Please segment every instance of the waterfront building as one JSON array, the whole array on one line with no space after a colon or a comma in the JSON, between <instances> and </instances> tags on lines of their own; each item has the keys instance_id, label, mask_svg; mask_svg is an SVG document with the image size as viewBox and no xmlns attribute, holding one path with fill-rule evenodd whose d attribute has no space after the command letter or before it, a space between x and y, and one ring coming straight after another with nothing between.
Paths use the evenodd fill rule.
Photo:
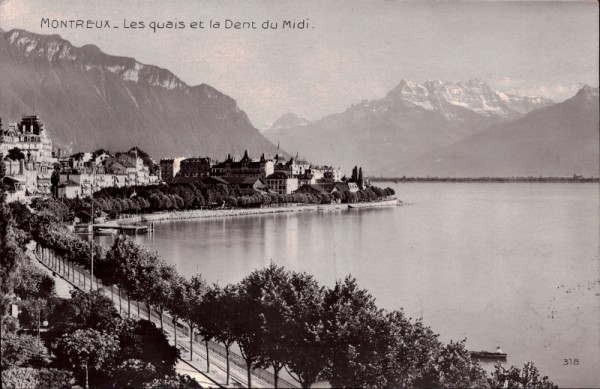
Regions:
<instances>
[{"instance_id":1,"label":"waterfront building","mask_svg":"<svg viewBox=\"0 0 600 389\"><path fill-rule=\"evenodd\" d=\"M268 193L269 187L263 178L259 176L250 177L242 176L226 176L224 177L219 177L223 180L229 185L234 185L238 187L241 195L248 195L261 194ZM206 180L207 184L209 182L207 178Z\"/></svg>"},{"instance_id":2,"label":"waterfront building","mask_svg":"<svg viewBox=\"0 0 600 389\"><path fill-rule=\"evenodd\" d=\"M52 143L48 133L45 128L44 124L37 115L24 116L19 124L11 123L6 130L2 130L2 122L0 119L0 131L1 135L0 142L0 153L6 156L11 149L18 148L24 155L29 156L36 162L53 162L52 147Z\"/></svg>"},{"instance_id":3,"label":"waterfront building","mask_svg":"<svg viewBox=\"0 0 600 389\"><path fill-rule=\"evenodd\" d=\"M178 176L187 177L206 177L210 176L211 168L213 164L211 159L207 157L201 158L202 157L186 158L180 162L180 168Z\"/></svg>"},{"instance_id":4,"label":"waterfront building","mask_svg":"<svg viewBox=\"0 0 600 389\"><path fill-rule=\"evenodd\" d=\"M60 183L57 188L57 194L58 198L74 198L81 197L82 193L81 192L81 185L76 182L71 180L67 180L67 181Z\"/></svg>"},{"instance_id":5,"label":"waterfront building","mask_svg":"<svg viewBox=\"0 0 600 389\"><path fill-rule=\"evenodd\" d=\"M160 178L162 182L168 183L172 182L180 170L180 162L186 158L181 157L176 158L165 158L161 159L159 164L160 168Z\"/></svg>"},{"instance_id":6,"label":"waterfront building","mask_svg":"<svg viewBox=\"0 0 600 389\"><path fill-rule=\"evenodd\" d=\"M131 176L127 174L111 173L106 173L100 170L93 172L89 170L81 172L77 171L65 172L60 172L59 191L59 197L73 198L91 195L93 193L107 187L122 187L135 185L135 179ZM69 185L69 187L61 191L61 184ZM76 191L74 187L75 184L78 188Z\"/></svg>"},{"instance_id":7,"label":"waterfront building","mask_svg":"<svg viewBox=\"0 0 600 389\"><path fill-rule=\"evenodd\" d=\"M313 174L310 173L310 170L306 170L303 174L297 176L298 182L298 186L300 187L304 185L309 185L316 184L317 182Z\"/></svg>"},{"instance_id":8,"label":"waterfront building","mask_svg":"<svg viewBox=\"0 0 600 389\"><path fill-rule=\"evenodd\" d=\"M324 189L322 185L318 184L306 184L301 186L293 193L308 194L316 195L321 194L328 194L327 190Z\"/></svg>"},{"instance_id":9,"label":"waterfront building","mask_svg":"<svg viewBox=\"0 0 600 389\"><path fill-rule=\"evenodd\" d=\"M285 173L292 177L297 177L305 174L309 170L311 166L309 162L305 160L296 159L292 157L289 161L285 162L281 157L277 156L278 163L276 164L274 169L276 173L280 172Z\"/></svg>"},{"instance_id":10,"label":"waterfront building","mask_svg":"<svg viewBox=\"0 0 600 389\"><path fill-rule=\"evenodd\" d=\"M289 175L288 173L279 171L268 176L266 180L267 184L271 190L279 194L290 194L298 189L298 179Z\"/></svg>"},{"instance_id":11,"label":"waterfront building","mask_svg":"<svg viewBox=\"0 0 600 389\"><path fill-rule=\"evenodd\" d=\"M250 158L247 150L246 150L241 160L237 161L229 154L226 160L222 162L214 164L211 168L210 173L211 176L229 177L234 176L243 176L250 177L259 176L264 178L274 173L274 161L265 158L264 154L262 154L259 160L255 161Z\"/></svg>"},{"instance_id":12,"label":"waterfront building","mask_svg":"<svg viewBox=\"0 0 600 389\"><path fill-rule=\"evenodd\" d=\"M293 193L319 194L331 194L335 192L347 192L351 191L348 183L342 182L321 182L314 184L307 184L303 185L297 190Z\"/></svg>"},{"instance_id":13,"label":"waterfront building","mask_svg":"<svg viewBox=\"0 0 600 389\"><path fill-rule=\"evenodd\" d=\"M342 179L342 173L340 169L329 166L312 166L306 171L314 176L317 181L334 182L340 182Z\"/></svg>"},{"instance_id":14,"label":"waterfront building","mask_svg":"<svg viewBox=\"0 0 600 389\"><path fill-rule=\"evenodd\" d=\"M2 177L2 183L5 187L7 192L7 202L15 201L25 197L26 192L25 183L13 177L7 176Z\"/></svg>"},{"instance_id":15,"label":"waterfront building","mask_svg":"<svg viewBox=\"0 0 600 389\"><path fill-rule=\"evenodd\" d=\"M21 122L9 124L5 130L0 119L0 153L2 157L1 163L5 164L6 174L19 184L12 187L20 189L14 192L16 196L10 196L12 200L17 200L27 195L35 195L40 194L45 195L50 193L50 176L55 162L57 162L52 153L52 143L43 123L37 115L23 116Z\"/></svg>"}]
</instances>

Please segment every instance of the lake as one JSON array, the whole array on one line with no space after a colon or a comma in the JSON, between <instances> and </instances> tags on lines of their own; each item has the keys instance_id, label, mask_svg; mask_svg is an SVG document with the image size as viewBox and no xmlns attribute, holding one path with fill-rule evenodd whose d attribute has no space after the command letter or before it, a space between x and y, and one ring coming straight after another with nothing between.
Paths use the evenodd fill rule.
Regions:
<instances>
[{"instance_id":1,"label":"lake","mask_svg":"<svg viewBox=\"0 0 600 389\"><path fill-rule=\"evenodd\" d=\"M599 184L453 183L381 183L395 188L398 197L409 205L394 208L326 211L155 223L155 234L135 238L157 252L187 277L199 272L209 281L223 285L240 281L247 274L272 262L290 269L310 272L323 284L330 286L350 273L375 296L379 305L389 310L403 308L410 317L421 317L445 341L467 338L468 349L494 351L498 345L508 354L508 364L521 366L531 360L559 386L600 386L600 329ZM578 359L579 365L564 364L568 358ZM108 245L111 238L101 239Z\"/></svg>"}]
</instances>

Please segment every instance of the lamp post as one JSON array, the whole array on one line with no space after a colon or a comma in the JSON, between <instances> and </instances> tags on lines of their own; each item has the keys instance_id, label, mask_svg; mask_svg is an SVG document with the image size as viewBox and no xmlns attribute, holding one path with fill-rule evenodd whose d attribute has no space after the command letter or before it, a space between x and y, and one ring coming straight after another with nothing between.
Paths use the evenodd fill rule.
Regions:
<instances>
[{"instance_id":1,"label":"lamp post","mask_svg":"<svg viewBox=\"0 0 600 389\"><path fill-rule=\"evenodd\" d=\"M47 327L49 323L47 322L49 321L45 320L42 323L41 320L41 307L38 306L37 312L38 320L38 341L39 343L40 339L41 326L46 327Z\"/></svg>"},{"instance_id":2,"label":"lamp post","mask_svg":"<svg viewBox=\"0 0 600 389\"><path fill-rule=\"evenodd\" d=\"M91 195L90 193L91 201L91 264L90 291L93 291L94 265L94 201L93 197L95 180L95 170L92 166L93 172L93 181L91 185Z\"/></svg>"}]
</instances>

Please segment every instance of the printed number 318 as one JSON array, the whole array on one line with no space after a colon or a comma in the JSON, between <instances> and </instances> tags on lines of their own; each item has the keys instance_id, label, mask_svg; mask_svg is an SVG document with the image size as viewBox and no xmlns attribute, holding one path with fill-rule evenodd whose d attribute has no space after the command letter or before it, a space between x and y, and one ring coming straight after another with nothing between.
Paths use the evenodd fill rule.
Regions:
<instances>
[{"instance_id":1,"label":"printed number 318","mask_svg":"<svg viewBox=\"0 0 600 389\"><path fill-rule=\"evenodd\" d=\"M575 358L576 359L570 358L562 360L564 361L563 365L579 365L579 359Z\"/></svg>"}]
</instances>

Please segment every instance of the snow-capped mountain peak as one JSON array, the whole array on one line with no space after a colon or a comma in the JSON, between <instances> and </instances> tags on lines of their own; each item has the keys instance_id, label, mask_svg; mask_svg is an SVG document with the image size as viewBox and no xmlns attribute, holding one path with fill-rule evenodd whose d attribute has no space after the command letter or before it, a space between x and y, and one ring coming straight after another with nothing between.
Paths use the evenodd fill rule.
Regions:
<instances>
[{"instance_id":1,"label":"snow-capped mountain peak","mask_svg":"<svg viewBox=\"0 0 600 389\"><path fill-rule=\"evenodd\" d=\"M480 79L475 78L467 81L445 82L437 80L429 80L422 84L402 79L398 86L390 91L385 98L399 101L408 106L418 106L430 111L439 112L450 120L459 120L460 115L456 113L456 108L463 108L485 116L498 116L504 118L512 118L528 112L554 103L550 100L540 97L528 97L512 95L493 90L490 86Z\"/></svg>"},{"instance_id":2,"label":"snow-capped mountain peak","mask_svg":"<svg viewBox=\"0 0 600 389\"><path fill-rule=\"evenodd\" d=\"M310 123L310 120L305 118L299 117L293 113L286 113L274 122L270 129L271 130L277 130L295 127L303 126Z\"/></svg>"}]
</instances>

